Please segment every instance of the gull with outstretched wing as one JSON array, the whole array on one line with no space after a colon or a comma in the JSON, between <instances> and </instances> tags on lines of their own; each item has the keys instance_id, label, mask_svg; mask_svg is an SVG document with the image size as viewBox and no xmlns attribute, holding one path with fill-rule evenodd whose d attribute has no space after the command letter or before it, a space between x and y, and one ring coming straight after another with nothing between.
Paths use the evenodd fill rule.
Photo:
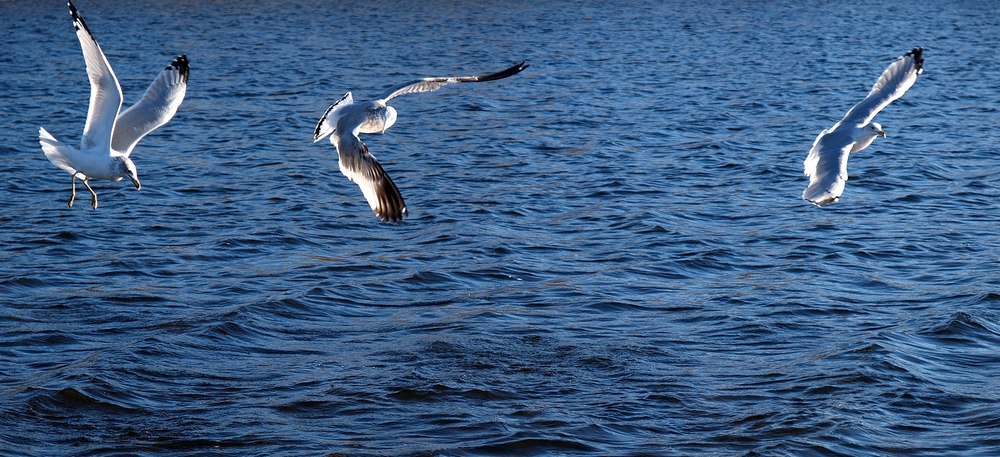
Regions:
<instances>
[{"instance_id":1,"label":"gull with outstretched wing","mask_svg":"<svg viewBox=\"0 0 1000 457\"><path fill-rule=\"evenodd\" d=\"M76 180L81 179L92 195L92 208L98 207L97 195L88 183L92 179L119 181L127 177L137 189L141 188L136 169L130 156L136 144L147 134L166 123L173 117L185 96L189 74L188 58L183 55L177 57L155 79L138 102L124 112L120 112L123 100L122 90L117 78L97 41L72 2L67 2L84 56L91 89L89 108L81 142L80 149L61 143L43 128L39 128L39 142L46 157L55 165L72 174L72 192L68 205L72 207L76 194Z\"/></svg>"},{"instance_id":2,"label":"gull with outstretched wing","mask_svg":"<svg viewBox=\"0 0 1000 457\"><path fill-rule=\"evenodd\" d=\"M893 101L901 97L915 82L917 78L923 71L923 48L916 47L900 57L886 68L874 85L866 98L854 106L842 119L829 129L822 131L816 139L804 162L804 173L809 179L809 184L802 194L802 198L819 206L836 202L843 192L848 178L847 167L849 154L865 149L879 136L886 137L881 125L873 120L878 113Z\"/></svg>"},{"instance_id":3,"label":"gull with outstretched wing","mask_svg":"<svg viewBox=\"0 0 1000 457\"><path fill-rule=\"evenodd\" d=\"M314 131L314 143L330 135L330 142L337 148L340 171L349 179L358 185L373 211L384 222L399 223L408 212L399 190L364 142L360 139L359 134L383 133L396 122L397 114L395 109L387 104L395 97L406 94L435 91L450 83L481 82L502 79L517 74L529 66L522 62L504 70L494 73L476 76L423 78L394 86L388 89L375 100L364 102L355 102L350 91L328 108L319 121Z\"/></svg>"}]
</instances>

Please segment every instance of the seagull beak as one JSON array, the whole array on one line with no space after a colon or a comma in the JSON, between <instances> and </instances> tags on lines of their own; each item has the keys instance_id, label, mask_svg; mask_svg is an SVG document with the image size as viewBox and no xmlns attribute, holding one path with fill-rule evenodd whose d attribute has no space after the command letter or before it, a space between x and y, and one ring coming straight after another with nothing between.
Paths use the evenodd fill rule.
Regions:
<instances>
[{"instance_id":1,"label":"seagull beak","mask_svg":"<svg viewBox=\"0 0 1000 457\"><path fill-rule=\"evenodd\" d=\"M130 179L134 185L137 191L141 189L141 184L138 179L131 177L130 178Z\"/></svg>"},{"instance_id":2,"label":"seagull beak","mask_svg":"<svg viewBox=\"0 0 1000 457\"><path fill-rule=\"evenodd\" d=\"M879 135L883 137L884 138L886 138L886 133L882 130L880 130L876 133Z\"/></svg>"}]
</instances>

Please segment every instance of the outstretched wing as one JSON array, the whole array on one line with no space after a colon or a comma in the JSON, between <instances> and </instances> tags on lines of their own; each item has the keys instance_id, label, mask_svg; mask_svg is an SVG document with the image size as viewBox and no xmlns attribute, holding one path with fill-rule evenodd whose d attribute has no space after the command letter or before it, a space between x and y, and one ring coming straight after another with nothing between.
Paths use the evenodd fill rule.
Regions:
<instances>
[{"instance_id":1,"label":"outstretched wing","mask_svg":"<svg viewBox=\"0 0 1000 457\"><path fill-rule=\"evenodd\" d=\"M122 92L118 81L110 65L96 40L72 2L67 3L85 59L91 90L89 109L81 143L81 150L86 150L97 146L102 150L110 150L111 140L116 118L122 105Z\"/></svg>"},{"instance_id":2,"label":"outstretched wing","mask_svg":"<svg viewBox=\"0 0 1000 457\"><path fill-rule=\"evenodd\" d=\"M350 91L342 97L328 108L320 119L314 131L314 142L318 142L323 138L335 131L339 118L339 112L345 107L353 104L353 97Z\"/></svg>"},{"instance_id":3,"label":"outstretched wing","mask_svg":"<svg viewBox=\"0 0 1000 457\"><path fill-rule=\"evenodd\" d=\"M923 71L923 48L917 47L900 57L886 68L873 86L866 98L853 107L845 116L841 123L849 123L863 126L871 122L878 113L893 101L901 97L915 82L917 78Z\"/></svg>"},{"instance_id":4,"label":"outstretched wing","mask_svg":"<svg viewBox=\"0 0 1000 457\"><path fill-rule=\"evenodd\" d=\"M147 134L166 123L173 117L185 96L190 71L189 62L185 54L174 59L155 79L139 101L119 115L115 128L112 143L113 149L126 155L130 155L136 144Z\"/></svg>"},{"instance_id":5,"label":"outstretched wing","mask_svg":"<svg viewBox=\"0 0 1000 457\"><path fill-rule=\"evenodd\" d=\"M378 97L378 100L386 102L400 95L415 93L434 91L449 83L468 82L480 82L496 80L506 78L514 75L522 71L529 66L522 62L503 70L495 73L476 76L452 77L445 77L425 78L408 82L391 87Z\"/></svg>"},{"instance_id":6,"label":"outstretched wing","mask_svg":"<svg viewBox=\"0 0 1000 457\"><path fill-rule=\"evenodd\" d=\"M374 156L370 154L366 145L356 135L349 133L342 136L339 133L333 137L338 153L340 170L349 179L358 185L375 214L384 222L396 223L401 222L407 211L404 201L397 187Z\"/></svg>"},{"instance_id":7,"label":"outstretched wing","mask_svg":"<svg viewBox=\"0 0 1000 457\"><path fill-rule=\"evenodd\" d=\"M837 201L844 190L848 176L847 168L848 158L855 141L846 130L834 130L830 129L819 134L804 162L804 173L809 179L809 184L803 193L802 198L820 206Z\"/></svg>"}]
</instances>

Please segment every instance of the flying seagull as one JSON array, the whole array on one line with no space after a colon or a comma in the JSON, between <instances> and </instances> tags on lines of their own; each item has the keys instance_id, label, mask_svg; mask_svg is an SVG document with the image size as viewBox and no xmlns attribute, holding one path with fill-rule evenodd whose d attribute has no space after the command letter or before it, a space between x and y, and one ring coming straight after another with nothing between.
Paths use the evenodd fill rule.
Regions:
<instances>
[{"instance_id":1,"label":"flying seagull","mask_svg":"<svg viewBox=\"0 0 1000 457\"><path fill-rule=\"evenodd\" d=\"M382 133L396 123L397 111L386 104L395 97L406 94L435 91L450 83L481 82L502 79L517 74L529 66L522 62L501 71L478 76L425 78L411 81L391 87L374 100L365 102L354 102L351 91L347 93L328 108L319 121L314 132L314 143L330 135L330 142L337 148L340 170L345 176L358 185L375 214L384 222L399 223L407 213L407 208L397 187L365 144L359 137L359 133Z\"/></svg>"},{"instance_id":2,"label":"flying seagull","mask_svg":"<svg viewBox=\"0 0 1000 457\"><path fill-rule=\"evenodd\" d=\"M854 106L842 119L829 129L822 131L816 139L804 163L804 173L809 179L809 184L803 193L802 198L820 206L837 201L843 192L848 178L847 167L849 154L863 150L871 144L877 136L887 137L881 125L872 121L878 113L893 101L901 97L915 82L917 78L923 71L923 48L917 47L900 57L886 68L874 85L866 98Z\"/></svg>"},{"instance_id":3,"label":"flying seagull","mask_svg":"<svg viewBox=\"0 0 1000 457\"><path fill-rule=\"evenodd\" d=\"M91 86L90 104L79 150L57 140L43 128L39 129L40 144L45 155L53 164L72 175L72 193L68 204L71 208L76 198L76 179L81 179L92 195L92 205L95 210L98 206L97 195L88 182L92 179L119 181L127 177L138 190L141 186L134 163L129 157L135 146L144 136L166 123L174 116L185 95L189 74L188 58L184 55L178 56L156 78L139 101L125 111L120 112L123 98L119 82L101 48L72 2L68 1L68 6L82 49Z\"/></svg>"}]
</instances>

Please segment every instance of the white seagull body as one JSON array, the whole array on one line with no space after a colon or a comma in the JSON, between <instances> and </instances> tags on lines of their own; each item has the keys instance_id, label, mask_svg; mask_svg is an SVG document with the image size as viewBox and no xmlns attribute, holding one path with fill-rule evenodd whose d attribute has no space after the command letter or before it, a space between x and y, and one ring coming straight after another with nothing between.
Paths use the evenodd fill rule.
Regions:
<instances>
[{"instance_id":1,"label":"white seagull body","mask_svg":"<svg viewBox=\"0 0 1000 457\"><path fill-rule=\"evenodd\" d=\"M189 70L187 57L182 55L173 60L156 78L139 101L124 112L120 112L123 99L122 91L118 80L99 45L72 2L67 2L82 49L91 86L91 95L87 118L79 150L58 141L43 128L39 129L40 144L45 155L52 163L72 175L72 191L69 206L73 205L76 193L75 180L81 178L92 195L92 207L97 209L97 195L89 185L89 179L118 181L127 177L137 189L141 187L134 164L129 157L135 146L144 136L169 121L176 112L186 93Z\"/></svg>"},{"instance_id":2,"label":"white seagull body","mask_svg":"<svg viewBox=\"0 0 1000 457\"><path fill-rule=\"evenodd\" d=\"M426 78L407 82L389 88L375 100L364 102L354 102L352 92L348 93L328 108L316 126L314 133L314 143L329 135L330 141L337 149L340 169L345 176L358 185L375 214L384 222L399 223L407 213L407 208L397 187L358 135L362 133L382 133L395 123L397 116L396 110L386 104L395 97L405 94L435 91L447 84L463 82L480 82L502 79L520 72L529 66L522 62L499 72L479 76Z\"/></svg>"},{"instance_id":3,"label":"white seagull body","mask_svg":"<svg viewBox=\"0 0 1000 457\"><path fill-rule=\"evenodd\" d=\"M886 137L881 125L872 121L878 113L893 101L899 98L915 83L917 76L923 72L923 49L918 47L913 49L888 66L878 79L865 99L857 104L836 124L818 135L804 163L804 173L809 179L809 185L802 194L802 198L820 206L837 201L844 190L848 177L847 166L849 154L862 150L869 146L877 136Z\"/></svg>"}]
</instances>

